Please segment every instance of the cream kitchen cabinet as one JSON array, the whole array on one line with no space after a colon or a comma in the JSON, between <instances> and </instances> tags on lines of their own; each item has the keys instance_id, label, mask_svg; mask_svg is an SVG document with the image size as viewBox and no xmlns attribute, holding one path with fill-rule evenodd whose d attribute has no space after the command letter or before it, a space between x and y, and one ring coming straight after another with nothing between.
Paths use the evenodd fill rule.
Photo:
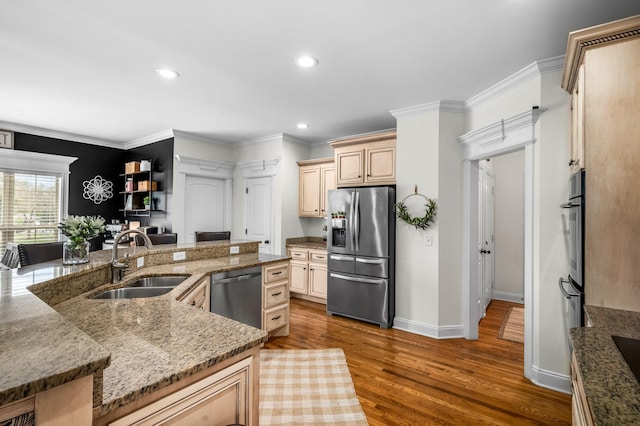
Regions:
<instances>
[{"instance_id":1,"label":"cream kitchen cabinet","mask_svg":"<svg viewBox=\"0 0 640 426\"><path fill-rule=\"evenodd\" d=\"M326 217L327 213L326 211L327 191L336 188L335 175L335 167L333 158L324 158L320 159L299 161L299 200L298 215L301 217Z\"/></svg>"},{"instance_id":2,"label":"cream kitchen cabinet","mask_svg":"<svg viewBox=\"0 0 640 426\"><path fill-rule=\"evenodd\" d=\"M262 276L263 280L262 307L262 329L274 336L287 336L289 333L289 281L290 275L289 271L290 267L289 261L288 261L263 266Z\"/></svg>"},{"instance_id":3,"label":"cream kitchen cabinet","mask_svg":"<svg viewBox=\"0 0 640 426\"><path fill-rule=\"evenodd\" d=\"M575 354L573 354L571 364L572 403L572 426L593 426L593 421L580 374Z\"/></svg>"},{"instance_id":4,"label":"cream kitchen cabinet","mask_svg":"<svg viewBox=\"0 0 640 426\"><path fill-rule=\"evenodd\" d=\"M184 303L188 304L206 312L210 312L210 276L208 275L199 281L195 288L185 295L181 300Z\"/></svg>"},{"instance_id":5,"label":"cream kitchen cabinet","mask_svg":"<svg viewBox=\"0 0 640 426\"><path fill-rule=\"evenodd\" d=\"M287 251L291 259L291 271L290 290L292 295L301 298L320 303L326 303L327 291L327 254L325 250L320 250L297 247L292 247Z\"/></svg>"},{"instance_id":6,"label":"cream kitchen cabinet","mask_svg":"<svg viewBox=\"0 0 640 426\"><path fill-rule=\"evenodd\" d=\"M584 148L585 144L584 137L584 86L585 82L584 69L584 65L580 65L577 78L572 94L571 103L571 125L570 154L569 165L571 174L585 167L584 160Z\"/></svg>"},{"instance_id":7,"label":"cream kitchen cabinet","mask_svg":"<svg viewBox=\"0 0 640 426\"><path fill-rule=\"evenodd\" d=\"M585 304L631 311L640 311L640 297L629 297L638 293L640 286L637 278L640 274L640 246L637 242L637 231L640 227L640 205L635 184L640 156L640 145L637 140L640 133L640 72L640 16L631 17L569 33L562 85L572 96L573 103L572 142L572 158L575 168L584 167L585 173L584 263Z\"/></svg>"},{"instance_id":8,"label":"cream kitchen cabinet","mask_svg":"<svg viewBox=\"0 0 640 426\"><path fill-rule=\"evenodd\" d=\"M396 183L396 132L392 131L359 138L342 140L331 142L335 155L336 179L337 187L377 185L388 185Z\"/></svg>"},{"instance_id":9,"label":"cream kitchen cabinet","mask_svg":"<svg viewBox=\"0 0 640 426\"><path fill-rule=\"evenodd\" d=\"M257 378L259 351L257 347L248 352L253 355L246 356L239 360L235 357L228 361L233 361L230 365L226 362L224 367L178 390L174 391L154 400L150 403L114 420L98 419L95 424L103 424L111 426L171 424L180 425L217 425L242 424L246 425L257 424ZM162 395L162 391L158 391L158 395Z\"/></svg>"}]
</instances>

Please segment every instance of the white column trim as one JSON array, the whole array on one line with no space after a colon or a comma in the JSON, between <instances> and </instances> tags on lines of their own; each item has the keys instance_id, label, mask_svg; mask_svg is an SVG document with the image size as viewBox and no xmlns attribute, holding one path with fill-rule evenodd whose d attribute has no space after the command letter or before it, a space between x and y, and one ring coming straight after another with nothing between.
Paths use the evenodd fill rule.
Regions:
<instances>
[{"instance_id":1,"label":"white column trim","mask_svg":"<svg viewBox=\"0 0 640 426\"><path fill-rule=\"evenodd\" d=\"M535 159L533 145L536 141L535 134L535 125L539 117L546 109L533 108L528 111L493 124L467 133L457 138L463 149L463 251L462 304L464 335L466 339L478 339L478 329L477 301L478 297L477 276L475 257L478 215L477 196L477 168L478 160L521 149L525 149L524 192L524 293L525 313L524 376L531 379L533 372L533 292L533 242L534 180Z\"/></svg>"}]
</instances>

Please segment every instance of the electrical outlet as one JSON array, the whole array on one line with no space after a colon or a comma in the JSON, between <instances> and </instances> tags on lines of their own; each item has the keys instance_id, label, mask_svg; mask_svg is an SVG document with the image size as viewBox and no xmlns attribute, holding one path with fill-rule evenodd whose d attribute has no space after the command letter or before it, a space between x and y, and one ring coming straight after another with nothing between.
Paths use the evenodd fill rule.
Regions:
<instances>
[{"instance_id":1,"label":"electrical outlet","mask_svg":"<svg viewBox=\"0 0 640 426\"><path fill-rule=\"evenodd\" d=\"M186 254L184 251L180 251L178 252L174 252L173 255L173 261L178 261L187 259L186 258Z\"/></svg>"},{"instance_id":2,"label":"electrical outlet","mask_svg":"<svg viewBox=\"0 0 640 426\"><path fill-rule=\"evenodd\" d=\"M431 234L426 234L424 239L425 245L426 246L432 246L433 242L433 238Z\"/></svg>"},{"instance_id":3,"label":"electrical outlet","mask_svg":"<svg viewBox=\"0 0 640 426\"><path fill-rule=\"evenodd\" d=\"M239 254L239 246L231 246L230 249L230 254Z\"/></svg>"},{"instance_id":4,"label":"electrical outlet","mask_svg":"<svg viewBox=\"0 0 640 426\"><path fill-rule=\"evenodd\" d=\"M143 267L144 265L144 256L143 256L136 258L136 267L139 268Z\"/></svg>"},{"instance_id":5,"label":"electrical outlet","mask_svg":"<svg viewBox=\"0 0 640 426\"><path fill-rule=\"evenodd\" d=\"M232 257L234 258L230 258L229 263L231 265L238 265L240 260L238 257Z\"/></svg>"}]
</instances>

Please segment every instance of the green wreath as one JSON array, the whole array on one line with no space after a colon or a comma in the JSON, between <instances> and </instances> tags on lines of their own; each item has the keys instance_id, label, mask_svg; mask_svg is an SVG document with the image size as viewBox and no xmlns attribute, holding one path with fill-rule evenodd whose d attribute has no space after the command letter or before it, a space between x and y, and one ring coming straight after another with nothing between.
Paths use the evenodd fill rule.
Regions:
<instances>
[{"instance_id":1,"label":"green wreath","mask_svg":"<svg viewBox=\"0 0 640 426\"><path fill-rule=\"evenodd\" d=\"M395 205L397 218L418 229L426 230L434 223L437 212L437 204L435 199L424 197L426 199L425 208L426 208L425 215L421 217L412 217L409 213L404 201L399 202Z\"/></svg>"}]
</instances>

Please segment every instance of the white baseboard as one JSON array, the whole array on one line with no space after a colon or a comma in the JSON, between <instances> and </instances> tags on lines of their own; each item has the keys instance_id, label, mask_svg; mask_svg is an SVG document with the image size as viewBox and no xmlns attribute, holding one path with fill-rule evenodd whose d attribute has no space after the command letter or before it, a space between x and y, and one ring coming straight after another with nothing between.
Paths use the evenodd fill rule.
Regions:
<instances>
[{"instance_id":1,"label":"white baseboard","mask_svg":"<svg viewBox=\"0 0 640 426\"><path fill-rule=\"evenodd\" d=\"M571 380L568 375L560 374L553 372L542 370L535 366L532 366L532 377L529 379L536 385L566 394L571 394Z\"/></svg>"},{"instance_id":2,"label":"white baseboard","mask_svg":"<svg viewBox=\"0 0 640 426\"><path fill-rule=\"evenodd\" d=\"M438 327L403 318L395 317L394 319L393 328L428 337L437 339L464 338L464 330L462 325L450 326L444 326Z\"/></svg>"},{"instance_id":3,"label":"white baseboard","mask_svg":"<svg viewBox=\"0 0 640 426\"><path fill-rule=\"evenodd\" d=\"M524 302L524 294L496 291L494 289L493 295L493 299L510 302L523 304Z\"/></svg>"}]
</instances>

